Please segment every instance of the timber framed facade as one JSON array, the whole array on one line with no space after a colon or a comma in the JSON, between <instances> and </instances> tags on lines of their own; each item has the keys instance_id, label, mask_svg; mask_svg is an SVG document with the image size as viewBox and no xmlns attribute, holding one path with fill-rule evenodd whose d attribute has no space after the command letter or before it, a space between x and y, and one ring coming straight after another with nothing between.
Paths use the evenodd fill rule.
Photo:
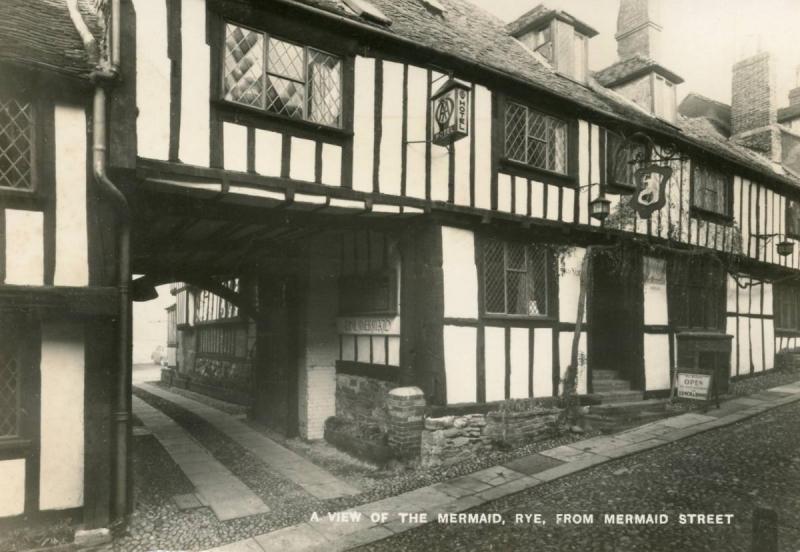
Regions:
<instances>
[{"instance_id":1,"label":"timber framed facade","mask_svg":"<svg viewBox=\"0 0 800 552\"><path fill-rule=\"evenodd\" d=\"M508 28L459 0L443 0L444 10L375 0L381 18L329 0L110 0L96 13L86 0L77 2L100 57L90 59L65 7L54 0L35 0L38 16L53 19L64 30L38 64L18 53L0 58L0 149L0 322L16 316L25 341L1 335L0 394L30 408L0 407L0 483L17 493L0 516L13 518L54 509L79 512L87 526L102 526L125 516L127 460L116 447L127 438L125 341L126 299L128 273L145 275L130 286L134 299L144 286L178 281L169 317L168 367L174 382L251 405L254 417L289 435L321 439L325 420L345 406L338 399L342 376L421 388L429 405L467 409L510 399L553 397L560 393L578 328L578 393L612 397L607 380L622 381L629 399L668 395L676 367L708 367L728 381L773 369L777 352L798 346L800 335L800 250L783 256L776 245L799 237L800 177L699 120L678 115L673 96L681 78L656 63L632 56L593 76L578 68L594 30L551 10L533 11ZM450 144L433 143L438 108L431 99L444 84L457 83L468 95L468 135ZM633 170L648 163L672 169L664 188L665 204L645 220L631 210L631 197L642 192ZM568 73L521 45L544 25L552 25L554 36L580 36L580 52L554 51ZM16 132L30 177L11 172L2 121L14 118L33 130ZM100 190L111 181L130 206L127 217ZM579 305L583 269L592 270L585 305ZM66 446L68 469L48 471L57 449L62 463ZM122 239L121 220L130 222L130 255ZM593 217L599 199L608 202L607 218ZM107 141L97 125L107 108ZM6 82L31 82L15 87L12 106ZM50 55L69 60L56 72ZM69 365L54 369L54 354Z\"/></svg>"}]
</instances>

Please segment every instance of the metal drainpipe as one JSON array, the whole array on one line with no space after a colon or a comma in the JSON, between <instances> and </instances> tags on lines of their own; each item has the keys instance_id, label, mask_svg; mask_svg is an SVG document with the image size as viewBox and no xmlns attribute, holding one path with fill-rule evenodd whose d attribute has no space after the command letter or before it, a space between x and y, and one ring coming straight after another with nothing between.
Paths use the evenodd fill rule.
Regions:
<instances>
[{"instance_id":1,"label":"metal drainpipe","mask_svg":"<svg viewBox=\"0 0 800 552\"><path fill-rule=\"evenodd\" d=\"M131 309L129 292L130 280L130 214L128 202L124 195L107 176L107 138L108 132L106 87L114 83L119 76L120 44L120 0L111 0L110 31L111 40L109 60L101 60L92 76L95 83L93 107L93 172L95 180L102 192L111 199L114 210L118 217L118 269L117 280L119 300L118 341L118 363L114 384L116 391L112 424L114 428L113 468L114 478L112 496L112 518L115 523L123 523L129 511L129 455L131 403L130 395L131 369ZM77 0L66 0L71 19L82 39L87 53L91 59L96 58L98 51L96 41L78 10Z\"/></svg>"}]
</instances>

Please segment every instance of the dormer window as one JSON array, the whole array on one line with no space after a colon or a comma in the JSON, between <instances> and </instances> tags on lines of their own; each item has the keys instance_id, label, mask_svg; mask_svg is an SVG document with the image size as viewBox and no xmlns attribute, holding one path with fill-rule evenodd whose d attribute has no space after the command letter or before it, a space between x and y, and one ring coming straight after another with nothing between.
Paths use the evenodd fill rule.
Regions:
<instances>
[{"instance_id":1,"label":"dormer window","mask_svg":"<svg viewBox=\"0 0 800 552\"><path fill-rule=\"evenodd\" d=\"M228 23L225 30L225 47L223 69L223 96L224 100L292 119L298 119L333 127L342 127L342 62L340 58L308 46L295 43L237 25Z\"/></svg>"},{"instance_id":2,"label":"dormer window","mask_svg":"<svg viewBox=\"0 0 800 552\"><path fill-rule=\"evenodd\" d=\"M654 114L659 117L669 122L674 123L676 119L676 88L673 83L661 76L655 73L653 87L654 85Z\"/></svg>"},{"instance_id":3,"label":"dormer window","mask_svg":"<svg viewBox=\"0 0 800 552\"><path fill-rule=\"evenodd\" d=\"M527 45L533 50L544 57L548 62L553 63L554 59L551 27L549 25L533 32L526 36Z\"/></svg>"}]
</instances>

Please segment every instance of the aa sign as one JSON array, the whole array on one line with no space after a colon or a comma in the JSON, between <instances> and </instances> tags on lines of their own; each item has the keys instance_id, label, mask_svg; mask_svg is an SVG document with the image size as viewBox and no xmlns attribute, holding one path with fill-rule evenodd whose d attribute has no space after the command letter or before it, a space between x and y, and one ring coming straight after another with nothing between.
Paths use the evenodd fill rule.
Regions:
<instances>
[{"instance_id":1,"label":"aa sign","mask_svg":"<svg viewBox=\"0 0 800 552\"><path fill-rule=\"evenodd\" d=\"M468 86L454 79L449 81L433 96L431 113L433 133L432 142L437 145L447 145L469 134L470 100L470 90Z\"/></svg>"},{"instance_id":2,"label":"aa sign","mask_svg":"<svg viewBox=\"0 0 800 552\"><path fill-rule=\"evenodd\" d=\"M667 166L649 165L649 166L636 170L635 175L637 190L630 201L633 208L641 218L646 219L650 218L651 214L656 211L661 209L666 203L666 186L672 174L672 169Z\"/></svg>"}]
</instances>

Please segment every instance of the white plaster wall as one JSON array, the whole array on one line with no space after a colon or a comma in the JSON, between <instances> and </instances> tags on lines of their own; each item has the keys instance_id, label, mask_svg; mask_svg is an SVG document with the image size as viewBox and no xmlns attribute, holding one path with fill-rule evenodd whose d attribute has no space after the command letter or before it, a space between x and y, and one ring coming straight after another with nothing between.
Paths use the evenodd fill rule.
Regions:
<instances>
[{"instance_id":1,"label":"white plaster wall","mask_svg":"<svg viewBox=\"0 0 800 552\"><path fill-rule=\"evenodd\" d=\"M290 179L312 182L315 180L315 173L316 145L315 141L302 138L292 137L291 142L290 171Z\"/></svg>"},{"instance_id":2,"label":"white plaster wall","mask_svg":"<svg viewBox=\"0 0 800 552\"><path fill-rule=\"evenodd\" d=\"M44 271L43 216L42 212L10 209L6 209L5 215L6 263L6 272L5 283L19 285L43 285Z\"/></svg>"},{"instance_id":3,"label":"white plaster wall","mask_svg":"<svg viewBox=\"0 0 800 552\"><path fill-rule=\"evenodd\" d=\"M643 262L644 294L644 325L668 325L668 320L667 282L666 277L666 260L649 257L645 257Z\"/></svg>"},{"instance_id":4,"label":"white plaster wall","mask_svg":"<svg viewBox=\"0 0 800 552\"><path fill-rule=\"evenodd\" d=\"M282 147L282 135L276 132L260 129L255 129L255 169L257 173L266 176L278 177L281 173Z\"/></svg>"},{"instance_id":5,"label":"white plaster wall","mask_svg":"<svg viewBox=\"0 0 800 552\"><path fill-rule=\"evenodd\" d=\"M41 446L40 469L40 506L41 510L63 509L83 506L84 448L84 333L82 325L72 322L45 322L42 327L41 372Z\"/></svg>"},{"instance_id":6,"label":"white plaster wall","mask_svg":"<svg viewBox=\"0 0 800 552\"><path fill-rule=\"evenodd\" d=\"M537 328L533 330L534 332L533 354L533 391L534 397L545 397L552 396L553 388L552 382L553 370L553 337L551 328Z\"/></svg>"},{"instance_id":7,"label":"white plaster wall","mask_svg":"<svg viewBox=\"0 0 800 552\"><path fill-rule=\"evenodd\" d=\"M380 156L381 161L379 167L379 188L381 193L396 195L400 195L401 187L401 167L403 112L403 65L395 62L383 61L383 87Z\"/></svg>"},{"instance_id":8,"label":"white plaster wall","mask_svg":"<svg viewBox=\"0 0 800 552\"><path fill-rule=\"evenodd\" d=\"M667 334L644 334L644 352L646 388L648 391L670 389L669 337Z\"/></svg>"},{"instance_id":9,"label":"white plaster wall","mask_svg":"<svg viewBox=\"0 0 800 552\"><path fill-rule=\"evenodd\" d=\"M372 191L373 187L374 118L374 101L375 63L374 59L357 56L355 60L355 90L360 91L355 95L354 107L353 164L353 189L360 191Z\"/></svg>"},{"instance_id":10,"label":"white plaster wall","mask_svg":"<svg viewBox=\"0 0 800 552\"><path fill-rule=\"evenodd\" d=\"M336 414L335 401L336 375L334 366L310 366L300 371L299 378L300 396L299 400L300 416L299 431L302 437L312 440L324 438L324 420Z\"/></svg>"},{"instance_id":11,"label":"white plaster wall","mask_svg":"<svg viewBox=\"0 0 800 552\"><path fill-rule=\"evenodd\" d=\"M484 360L485 370L485 399L487 402L505 400L505 328L499 327L486 327L484 338L484 352L485 356Z\"/></svg>"},{"instance_id":12,"label":"white plaster wall","mask_svg":"<svg viewBox=\"0 0 800 552\"><path fill-rule=\"evenodd\" d=\"M473 130L475 137L475 206L484 209L491 209L491 138L492 120L491 107L492 101L491 92L483 86L476 85L474 94L475 110L475 126Z\"/></svg>"},{"instance_id":13,"label":"white plaster wall","mask_svg":"<svg viewBox=\"0 0 800 552\"><path fill-rule=\"evenodd\" d=\"M431 144L431 153L430 164L431 172L431 199L435 201L447 201L449 197L449 152L446 147ZM446 75L432 70L431 77L433 95L446 81Z\"/></svg>"},{"instance_id":14,"label":"white plaster wall","mask_svg":"<svg viewBox=\"0 0 800 552\"><path fill-rule=\"evenodd\" d=\"M10 460L0 461L0 517L5 517L18 515L24 513L25 499L25 459L14 459Z\"/></svg>"},{"instance_id":15,"label":"white plaster wall","mask_svg":"<svg viewBox=\"0 0 800 552\"><path fill-rule=\"evenodd\" d=\"M54 117L55 138L56 222L56 251L54 285L77 286L86 286L89 282L87 221L86 206L86 158L87 154L86 133L86 117L84 109L68 106L56 105Z\"/></svg>"},{"instance_id":16,"label":"white plaster wall","mask_svg":"<svg viewBox=\"0 0 800 552\"><path fill-rule=\"evenodd\" d=\"M578 347L578 366L577 389L579 394L587 394L587 367L587 335L584 330L580 335ZM560 375L559 392L563 391L563 381L571 359L571 352L574 332L560 332L559 338Z\"/></svg>"},{"instance_id":17,"label":"white plaster wall","mask_svg":"<svg viewBox=\"0 0 800 552\"><path fill-rule=\"evenodd\" d=\"M169 155L170 79L171 62L167 56L167 16L166 3L149 0L134 0L134 8L137 16L136 37L136 78L138 115L137 120L137 152L140 157L163 160L167 160ZM203 88L198 88L190 92L197 96L204 97L208 102L208 94L200 92L208 90L208 77ZM197 114L184 107L182 119L188 119ZM184 29L193 21L183 22ZM184 71L191 69L184 65Z\"/></svg>"},{"instance_id":18,"label":"white plaster wall","mask_svg":"<svg viewBox=\"0 0 800 552\"><path fill-rule=\"evenodd\" d=\"M477 337L477 328L469 327L445 325L443 330L446 389L447 404L472 403L477 401L476 377L477 371L476 365Z\"/></svg>"},{"instance_id":19,"label":"white plaster wall","mask_svg":"<svg viewBox=\"0 0 800 552\"><path fill-rule=\"evenodd\" d=\"M341 173L342 151L341 146L325 143L322 147L322 160L321 183L331 186L341 186Z\"/></svg>"},{"instance_id":20,"label":"white plaster wall","mask_svg":"<svg viewBox=\"0 0 800 552\"><path fill-rule=\"evenodd\" d=\"M510 362L510 398L525 398L529 397L529 382L530 376L529 353L529 328L510 328L510 346L509 350Z\"/></svg>"},{"instance_id":21,"label":"white plaster wall","mask_svg":"<svg viewBox=\"0 0 800 552\"><path fill-rule=\"evenodd\" d=\"M442 230L443 277L444 291L444 317L478 319L478 295L477 272L475 261L474 235L472 231L443 226Z\"/></svg>"},{"instance_id":22,"label":"white plaster wall","mask_svg":"<svg viewBox=\"0 0 800 552\"><path fill-rule=\"evenodd\" d=\"M579 247L574 247L567 251L562 259L561 265L558 272L559 274L559 321L567 323L575 323L577 319L577 313L580 290L580 276L583 259L586 252L585 248ZM586 313L584 309L584 316L583 321L586 322Z\"/></svg>"},{"instance_id":23,"label":"white plaster wall","mask_svg":"<svg viewBox=\"0 0 800 552\"><path fill-rule=\"evenodd\" d=\"M425 168L426 164L425 157L426 147L424 143L417 143L426 140L426 128L427 120L426 113L428 101L427 94L427 70L419 67L409 65L407 88L408 93L407 116L407 139L410 143L406 145L407 157L406 188L406 195L418 198L425 198L426 193L425 186Z\"/></svg>"},{"instance_id":24,"label":"white plaster wall","mask_svg":"<svg viewBox=\"0 0 800 552\"><path fill-rule=\"evenodd\" d=\"M226 170L243 172L247 172L247 128L246 126L225 122L223 125L223 136L224 150L223 155L224 167Z\"/></svg>"},{"instance_id":25,"label":"white plaster wall","mask_svg":"<svg viewBox=\"0 0 800 552\"><path fill-rule=\"evenodd\" d=\"M180 143L179 159L188 164L208 166L210 159L210 100L209 96L210 68L210 49L206 42L206 0L182 0L182 25L181 29L182 49L182 69ZM161 90L160 95L169 101L169 95L162 91L168 90L168 85L151 89L146 93L154 95L152 90ZM169 112L168 104L164 116L168 122ZM166 55L166 45L162 50ZM150 0L144 2L157 4Z\"/></svg>"}]
</instances>

